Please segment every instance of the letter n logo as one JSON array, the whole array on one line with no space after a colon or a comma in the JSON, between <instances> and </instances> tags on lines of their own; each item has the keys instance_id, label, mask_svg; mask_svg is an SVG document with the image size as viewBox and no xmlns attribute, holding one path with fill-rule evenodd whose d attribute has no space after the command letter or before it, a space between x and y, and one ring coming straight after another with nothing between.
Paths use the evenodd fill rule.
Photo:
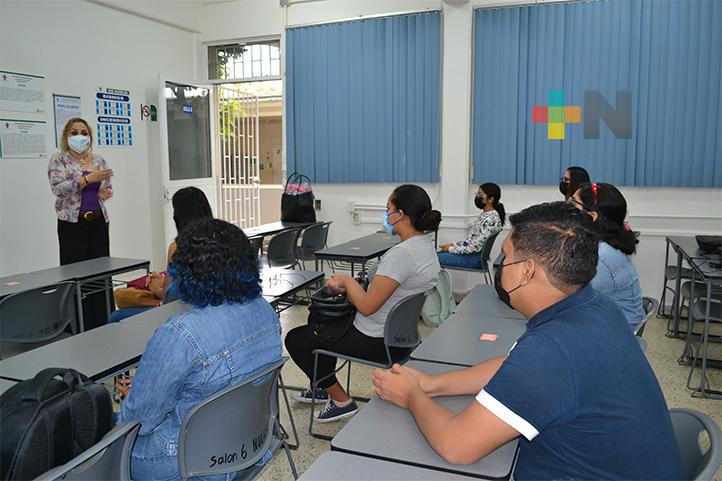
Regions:
<instances>
[{"instance_id":1,"label":"letter n logo","mask_svg":"<svg viewBox=\"0 0 722 481\"><path fill-rule=\"evenodd\" d=\"M611 104L596 90L584 91L584 122L583 126L585 139L600 139L600 132L599 121L601 118L617 139L630 139L632 136L632 99L630 91L618 90L616 93L616 108L612 108Z\"/></svg>"}]
</instances>

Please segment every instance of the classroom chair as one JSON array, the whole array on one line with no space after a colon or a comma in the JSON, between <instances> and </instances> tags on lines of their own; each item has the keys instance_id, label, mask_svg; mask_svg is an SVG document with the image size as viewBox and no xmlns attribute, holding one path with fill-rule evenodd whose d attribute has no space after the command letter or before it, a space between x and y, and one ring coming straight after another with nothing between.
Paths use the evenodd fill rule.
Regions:
<instances>
[{"instance_id":1,"label":"classroom chair","mask_svg":"<svg viewBox=\"0 0 722 481\"><path fill-rule=\"evenodd\" d=\"M130 481L130 458L133 445L140 427L139 423L135 421L119 425L109 432L97 443L68 462L49 471L39 477L34 481L86 481L107 480Z\"/></svg>"},{"instance_id":2,"label":"classroom chair","mask_svg":"<svg viewBox=\"0 0 722 481\"><path fill-rule=\"evenodd\" d=\"M330 374L321 379L317 379L317 367L319 354L341 359L345 361L331 374L337 373L347 366L347 373L346 392L350 394L351 363L355 362L379 368L388 369L395 363L404 363L409 359L411 353L421 342L418 330L418 322L425 299L425 293L420 293L406 298L397 303L391 310L387 318L384 330L384 342L387 358L386 362L377 362L323 349L313 350L314 362L313 378L311 386L312 393L317 391L319 382L332 375ZM312 398L310 415L309 434L319 439L331 440L332 437L313 432L315 405L315 398ZM393 358L390 348L404 348L408 351L402 358ZM368 401L368 398L354 398L363 401Z\"/></svg>"},{"instance_id":3,"label":"classroom chair","mask_svg":"<svg viewBox=\"0 0 722 481\"><path fill-rule=\"evenodd\" d=\"M722 432L717 424L705 414L695 410L683 408L674 408L669 410L675 436L680 452L682 464L682 479L686 481L710 481L722 462ZM701 435L706 432L709 439L709 446L705 452L700 441Z\"/></svg>"},{"instance_id":4,"label":"classroom chair","mask_svg":"<svg viewBox=\"0 0 722 481\"><path fill-rule=\"evenodd\" d=\"M6 358L41 346L70 335L64 331L69 324L75 333L76 309L76 284L72 282L63 282L51 286L43 287L15 293L7 296L0 300L0 318L2 322L0 330L0 358Z\"/></svg>"},{"instance_id":5,"label":"classroom chair","mask_svg":"<svg viewBox=\"0 0 722 481\"><path fill-rule=\"evenodd\" d=\"M485 282L488 284L492 284L492 274L489 265L489 258L495 241L499 234L500 233L496 233L487 238L482 247L480 254L481 268L472 268L449 266L444 265L443 267L450 270L455 270L475 272L479 272L483 274Z\"/></svg>"},{"instance_id":6,"label":"classroom chair","mask_svg":"<svg viewBox=\"0 0 722 481\"><path fill-rule=\"evenodd\" d=\"M180 474L183 480L198 476L208 476L243 471L237 479L252 480L264 466L255 466L269 449L274 454L281 446L285 450L294 479L298 477L291 453L279 421L278 400L278 383L281 369L288 358L284 357L270 366L260 370L244 381L211 396L194 407L186 416L181 427L178 444L178 458Z\"/></svg>"}]
</instances>

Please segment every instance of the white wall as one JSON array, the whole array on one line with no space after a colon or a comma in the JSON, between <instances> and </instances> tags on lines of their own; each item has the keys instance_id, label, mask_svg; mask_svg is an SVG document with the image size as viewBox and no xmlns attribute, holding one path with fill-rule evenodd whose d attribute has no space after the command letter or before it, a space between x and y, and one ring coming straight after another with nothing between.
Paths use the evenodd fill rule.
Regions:
<instances>
[{"instance_id":1,"label":"white wall","mask_svg":"<svg viewBox=\"0 0 722 481\"><path fill-rule=\"evenodd\" d=\"M52 93L82 96L82 115L94 126L94 96L99 86L130 90L133 112L134 147L130 148L95 148L96 153L104 156L114 170L114 198L109 201L111 256L152 259L155 268L164 267L165 246L163 242L158 134L158 122L140 121L139 104L158 104L158 73L162 72L184 79L192 78L196 70L194 57L198 45L195 34L93 3L77 0L33 1L0 1L0 69L46 76L46 114L30 116L0 111L1 117L47 120L47 153L55 152ZM54 201L47 182L47 160L0 159L0 274L6 275L59 265ZM170 2L156 2L171 8Z\"/></svg>"},{"instance_id":2,"label":"white wall","mask_svg":"<svg viewBox=\"0 0 722 481\"><path fill-rule=\"evenodd\" d=\"M431 9L443 9L442 133L441 180L439 184L425 186L435 202L434 206L444 214L440 242L456 240L465 234L469 214L477 212L472 203L475 187L468 184L470 142L469 125L471 98L471 56L473 7L504 5L536 2L520 0L475 0L448 5L439 0L368 0L362 1L332 0L293 4L284 11L275 0L239 0L234 2L204 5L201 24L201 40L208 42L272 35L283 35L285 26L354 18L365 16ZM722 189L631 188L626 186L623 191L630 207L629 214L633 227L641 232L639 253L634 257L645 294L658 297L661 287L665 247L664 237L668 234L691 235L702 233L722 233ZM363 223L356 225L351 222L352 202L380 207L393 187L389 184L349 185L318 184L314 186L317 198L322 200L321 219L334 221L329 238L333 244L378 230L381 211L374 209L359 209ZM556 186L510 186L502 186L503 198L507 211L511 213L538 202L561 199ZM455 290L462 291L479 281L480 276L454 275ZM492 255L499 250L499 241Z\"/></svg>"}]
</instances>

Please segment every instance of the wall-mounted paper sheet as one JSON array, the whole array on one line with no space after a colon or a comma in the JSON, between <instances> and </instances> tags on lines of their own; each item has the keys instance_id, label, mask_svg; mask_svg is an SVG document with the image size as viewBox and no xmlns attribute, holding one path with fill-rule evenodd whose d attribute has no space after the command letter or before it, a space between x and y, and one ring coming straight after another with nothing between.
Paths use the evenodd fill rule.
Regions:
<instances>
[{"instance_id":1,"label":"wall-mounted paper sheet","mask_svg":"<svg viewBox=\"0 0 722 481\"><path fill-rule=\"evenodd\" d=\"M41 113L45 112L45 78L40 76L19 73L0 70L0 110L8 111Z\"/></svg>"},{"instance_id":2,"label":"wall-mounted paper sheet","mask_svg":"<svg viewBox=\"0 0 722 481\"><path fill-rule=\"evenodd\" d=\"M47 129L46 122L42 121L35 121L4 119L0 119L0 157L5 158L42 158L46 157L46 141Z\"/></svg>"},{"instance_id":3,"label":"wall-mounted paper sheet","mask_svg":"<svg viewBox=\"0 0 722 481\"><path fill-rule=\"evenodd\" d=\"M56 147L60 147L59 143L61 138L64 127L68 120L78 117L81 117L81 101L80 97L74 96L68 96L53 94L55 128L55 143Z\"/></svg>"}]
</instances>

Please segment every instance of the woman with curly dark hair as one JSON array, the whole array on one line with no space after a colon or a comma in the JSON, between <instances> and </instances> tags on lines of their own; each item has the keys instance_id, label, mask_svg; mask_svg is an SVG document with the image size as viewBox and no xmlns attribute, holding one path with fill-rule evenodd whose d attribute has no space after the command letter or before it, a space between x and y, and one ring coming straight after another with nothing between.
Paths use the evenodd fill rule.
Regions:
<instances>
[{"instance_id":1,"label":"woman with curly dark hair","mask_svg":"<svg viewBox=\"0 0 722 481\"><path fill-rule=\"evenodd\" d=\"M274 310L262 297L257 260L248 240L239 228L221 220L210 219L191 223L176 239L177 248L169 268L180 300L190 305L187 311L173 316L155 331L144 352L130 391L121 408L120 422L137 421L142 425L131 456L131 475L134 480L180 480L177 457L177 445L180 427L185 416L196 404L227 387L241 382L252 373L280 359L282 351L280 322ZM211 480L228 478L224 476L203 478Z\"/></svg>"},{"instance_id":2,"label":"woman with curly dark hair","mask_svg":"<svg viewBox=\"0 0 722 481\"><path fill-rule=\"evenodd\" d=\"M396 188L388 198L382 223L388 234L400 236L400 242L389 250L369 272L370 284L366 290L350 275L334 275L325 285L334 291L346 293L349 301L357 310L353 323L341 338L330 341L316 334L310 325L301 326L292 330L286 335L285 344L290 356L311 381L314 367L313 350L325 349L376 361L385 361L384 329L388 314L397 303L410 296L425 292L436 285L440 269L433 242L424 232L437 229L441 219L440 211L433 210L428 194L418 185L405 184ZM315 393L309 389L293 396L298 401L327 400L326 408L315 414L317 422L331 422L353 415L359 408L333 375L337 358L326 356L318 356L318 370L319 388ZM392 347L392 355L404 354L396 351Z\"/></svg>"},{"instance_id":3,"label":"woman with curly dark hair","mask_svg":"<svg viewBox=\"0 0 722 481\"><path fill-rule=\"evenodd\" d=\"M177 191L172 197L173 217L177 233L180 234L188 225L200 220L213 218L210 205L203 191L195 187L185 187ZM114 311L108 318L108 323L113 323L160 305L168 292L172 298L177 298L171 276L161 272L149 272L146 281L146 288L154 295L149 300L145 298L144 302L153 301L152 305L145 304L127 305L128 303L121 308ZM169 266L176 249L176 241L172 241L167 252L167 263ZM116 292L116 301L118 297L120 290ZM117 307L121 307L119 301Z\"/></svg>"},{"instance_id":4,"label":"woman with curly dark hair","mask_svg":"<svg viewBox=\"0 0 722 481\"><path fill-rule=\"evenodd\" d=\"M586 211L592 218L600 238L598 253L597 273L590 283L594 288L610 297L622 310L631 328L635 327L644 317L641 288L638 275L630 256L636 252L637 234L631 230L625 220L627 212L627 204L625 198L614 185L603 183L584 183L569 200L581 210Z\"/></svg>"}]
</instances>

